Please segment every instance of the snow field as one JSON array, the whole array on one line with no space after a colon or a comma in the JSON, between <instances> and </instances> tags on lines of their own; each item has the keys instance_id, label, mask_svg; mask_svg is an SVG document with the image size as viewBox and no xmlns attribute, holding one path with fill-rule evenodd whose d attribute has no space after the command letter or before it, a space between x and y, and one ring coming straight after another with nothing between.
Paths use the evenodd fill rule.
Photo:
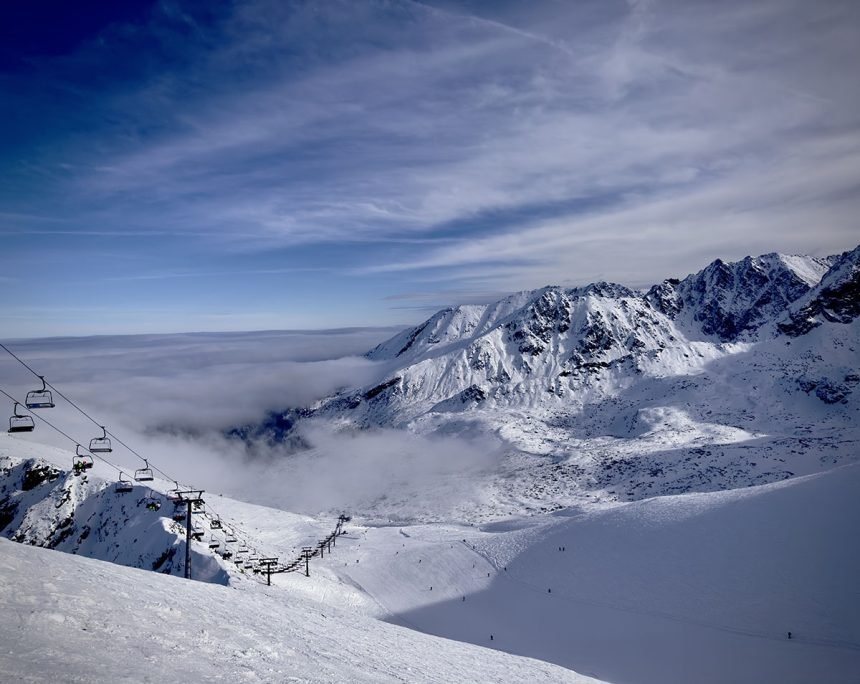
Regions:
<instances>
[{"instance_id":1,"label":"snow field","mask_svg":"<svg viewBox=\"0 0 860 684\"><path fill-rule=\"evenodd\" d=\"M0 604L4 618L0 623L0 671L5 682L159 682L181 680L193 682L494 682L566 682L583 684L595 681L550 664L436 638L312 602L276 589L252 592L176 578L0 540Z\"/></svg>"},{"instance_id":2,"label":"snow field","mask_svg":"<svg viewBox=\"0 0 860 684\"><path fill-rule=\"evenodd\" d=\"M609 681L646 683L689 682L856 682L860 669L860 550L853 541L860 518L860 466L854 465L787 482L728 492L662 497L572 516L547 516L540 525L531 520L486 526L486 531L440 526L366 528L344 555L331 558L332 568L350 577L388 611L388 620L434 634L539 658Z\"/></svg>"}]
</instances>

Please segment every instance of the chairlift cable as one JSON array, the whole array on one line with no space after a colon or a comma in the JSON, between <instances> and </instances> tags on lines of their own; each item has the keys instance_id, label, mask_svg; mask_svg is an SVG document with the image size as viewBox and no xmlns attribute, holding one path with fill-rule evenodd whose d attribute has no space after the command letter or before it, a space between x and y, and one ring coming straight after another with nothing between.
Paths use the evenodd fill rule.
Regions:
<instances>
[{"instance_id":1,"label":"chairlift cable","mask_svg":"<svg viewBox=\"0 0 860 684\"><path fill-rule=\"evenodd\" d=\"M39 378L42 377L31 367L25 362L17 356L7 347L0 342L0 347L3 349L26 368L34 375Z\"/></svg>"},{"instance_id":2,"label":"chairlift cable","mask_svg":"<svg viewBox=\"0 0 860 684\"><path fill-rule=\"evenodd\" d=\"M76 454L79 447L117 471L120 477L124 475L128 477L130 482L134 480L133 475L125 472L122 468L97 453L92 452L88 448L83 446L80 442L39 414L28 409L24 409L32 416L41 421L75 445L76 449ZM249 537L244 534L238 532L238 527L233 523L229 523L234 535L247 549L252 550L257 553L256 548L248 542ZM0 392L10 400L23 406L15 397L0 387ZM203 514L208 517L208 513L213 513L221 520L220 514L218 514L210 507L208 511ZM149 466L163 474L165 474L158 467ZM71 403L72 402L58 391L58 394ZM6 347L0 343L0 347L2 347L8 351ZM117 438L118 443L123 443L118 438ZM27 365L21 360L21 364ZM176 480L173 481L178 484ZM80 408L79 411L83 412Z\"/></svg>"},{"instance_id":3,"label":"chairlift cable","mask_svg":"<svg viewBox=\"0 0 860 684\"><path fill-rule=\"evenodd\" d=\"M116 470L121 474L128 475L122 468L99 455L90 451L87 447L82 446L81 442L75 439L61 429L54 425L40 414L29 411L30 415L40 420L74 444L77 447L84 449L94 456ZM11 395L0 387L0 393L1 393L14 402L21 404Z\"/></svg>"},{"instance_id":4,"label":"chairlift cable","mask_svg":"<svg viewBox=\"0 0 860 684\"><path fill-rule=\"evenodd\" d=\"M104 426L90 415L82 408L51 383L43 380L45 378L13 352L5 344L0 343L0 347L28 370L35 376L40 379L49 387L95 425L103 430L103 432L111 437L133 454L143 461L148 461L143 456L110 431L106 430ZM158 472L168 479L175 482L174 478L170 477L167 473L156 466L150 464L150 467Z\"/></svg>"},{"instance_id":5,"label":"chairlift cable","mask_svg":"<svg viewBox=\"0 0 860 684\"><path fill-rule=\"evenodd\" d=\"M149 463L147 459L112 432L108 430L98 421L91 416L55 386L48 382L34 369L13 352L4 344L0 343L0 347L34 375L38 378L95 425L103 430L103 435L108 435L134 455L144 462L146 466L159 473L169 480L178 484L177 481L157 466ZM29 411L52 428L78 446L80 443L42 417ZM121 473L128 475L117 466L97 454L92 454ZM11 395L0 389L3 394L13 401L17 401ZM221 518L214 509L210 509L216 516ZM232 525L235 532L236 526Z\"/></svg>"}]
</instances>

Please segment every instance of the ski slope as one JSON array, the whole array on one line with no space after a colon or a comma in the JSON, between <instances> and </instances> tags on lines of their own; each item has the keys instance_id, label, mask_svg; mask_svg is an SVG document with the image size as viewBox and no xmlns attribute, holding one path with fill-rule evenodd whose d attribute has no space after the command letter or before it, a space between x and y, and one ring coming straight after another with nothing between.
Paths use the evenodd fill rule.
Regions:
<instances>
[{"instance_id":1,"label":"ski slope","mask_svg":"<svg viewBox=\"0 0 860 684\"><path fill-rule=\"evenodd\" d=\"M860 549L855 541L860 518L860 466L850 465L821 474L743 490L656 498L585 513L568 510L559 515L489 525L482 529L433 526L364 528L339 569L388 610L387 619L430 633L540 658L616 683L750 682L856 682L860 676Z\"/></svg>"},{"instance_id":2,"label":"ski slope","mask_svg":"<svg viewBox=\"0 0 860 684\"><path fill-rule=\"evenodd\" d=\"M251 592L172 577L0 540L0 605L4 619L0 621L0 670L4 682L160 682L180 680L192 682L226 681L233 682L565 682L583 684L596 681L553 665L422 634L285 594L277 590Z\"/></svg>"},{"instance_id":3,"label":"ski slope","mask_svg":"<svg viewBox=\"0 0 860 684\"><path fill-rule=\"evenodd\" d=\"M748 682L856 682L860 671L860 550L854 541L860 518L860 465L852 464L763 486L562 509L553 514L511 518L477 527L467 524L375 525L353 519L331 553L311 561L311 577L298 573L276 575L270 588L226 565L228 586L206 584L5 542L0 545L0 605L4 617L0 666L12 681L41 681L63 674L62 681L116 681L125 667L132 681L156 681L181 667L192 682L236 677L256 681L388 681L572 681L573 672L620 684ZM102 521L101 546L94 537L64 550L134 566L139 552L129 538L141 513L115 493L97 465L85 486L91 492L78 504ZM286 557L327 530L330 522L211 495L211 503L267 552ZM12 524L25 521L34 535L48 522L60 477L26 491ZM9 462L42 455L60 468L70 453L5 437L2 451ZM480 646L569 668L532 671L482 663L489 655ZM177 544L177 536L159 525L143 540L150 553ZM446 652L449 642L424 642L428 634L471 644L481 656Z\"/></svg>"}]
</instances>

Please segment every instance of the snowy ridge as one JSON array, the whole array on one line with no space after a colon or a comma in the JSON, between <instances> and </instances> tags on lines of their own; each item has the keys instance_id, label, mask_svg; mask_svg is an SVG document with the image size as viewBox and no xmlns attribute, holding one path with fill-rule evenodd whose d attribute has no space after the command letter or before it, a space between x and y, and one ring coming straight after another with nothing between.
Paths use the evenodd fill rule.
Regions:
<instances>
[{"instance_id":1,"label":"snowy ridge","mask_svg":"<svg viewBox=\"0 0 860 684\"><path fill-rule=\"evenodd\" d=\"M160 480L152 482L152 487L135 484L129 492L117 492L115 471L100 462L80 476L62 467L73 459L70 452L18 439L2 434L0 438L0 536L25 544L43 547L161 573L183 576L185 552L185 516L180 522L173 519L174 504L163 491L174 486ZM322 534L329 522L246 504L238 505L213 494L208 499L218 498L219 507L233 514L222 522L227 528L213 529L204 516L192 515L193 531L200 535L191 541L191 562L194 580L224 584L241 582L254 576L249 554L242 557L234 551L245 547L251 555L255 546L273 553L281 559L280 570L300 554L300 547ZM248 539L244 533L258 518L281 530L276 537ZM237 541L227 544L227 529Z\"/></svg>"},{"instance_id":2,"label":"snowy ridge","mask_svg":"<svg viewBox=\"0 0 860 684\"><path fill-rule=\"evenodd\" d=\"M630 500L666 494L727 489L773 482L858 459L858 314L858 248L837 257L822 258L769 254L732 263L718 261L682 280L668 280L641 293L609 282L578 288L549 287L518 293L490 305L470 305L446 309L373 349L368 355L388 367L386 380L374 386L345 391L314 406L264 423L242 434L247 438L294 439L303 420L322 417L346 428L396 427L428 435L483 435L501 440L506 449L501 478L485 482L472 514L481 520L602 500ZM409 507L390 498L364 511L385 517ZM439 511L441 520L464 512Z\"/></svg>"},{"instance_id":3,"label":"snowy ridge","mask_svg":"<svg viewBox=\"0 0 860 684\"><path fill-rule=\"evenodd\" d=\"M184 526L174 522L169 516L173 508L162 493L151 493L149 487L135 486L129 493L116 493L115 482L88 475L76 476L72 472L62 470L43 458L24 458L0 454L0 534L15 541L168 574L183 575L184 545ZM192 565L196 579L224 584L228 582L231 571L201 542L192 542ZM160 511L151 511L144 506L147 499L157 500L161 506ZM21 451L21 444L1 445L0 452ZM48 451L48 446L33 450Z\"/></svg>"},{"instance_id":4,"label":"snowy ridge","mask_svg":"<svg viewBox=\"0 0 860 684\"><path fill-rule=\"evenodd\" d=\"M805 295L794 302L778 325L779 331L793 337L801 335L826 322L848 324L860 315L860 246L851 252L847 252L840 256L818 285Z\"/></svg>"},{"instance_id":5,"label":"snowy ridge","mask_svg":"<svg viewBox=\"0 0 860 684\"><path fill-rule=\"evenodd\" d=\"M775 323L787 314L789 305L820 290L816 281L826 274L826 284L848 269L844 262L857 263L857 250L836 260L771 254L728 264L719 260L681 281L666 280L643 295L617 284L600 283L573 289L549 287L529 293L519 293L490 306L464 306L443 310L421 325L400 334L369 352L369 358L401 362L389 380L375 387L333 400L328 411L357 410L364 399L370 402L364 418L356 411L357 421L369 424L409 421L428 411L454 410L487 401L485 406L531 406L553 402L553 396L580 406L613 393L610 388L633 384L639 376L698 374L706 363L746 348L726 344L751 343L773 335ZM857 302L856 293L843 292L830 298ZM851 305L843 323L854 319Z\"/></svg>"},{"instance_id":6,"label":"snowy ridge","mask_svg":"<svg viewBox=\"0 0 860 684\"><path fill-rule=\"evenodd\" d=\"M740 262L728 263L718 259L701 271L680 281L667 280L649 291L650 301L667 314L684 322L689 330L700 328L705 335L713 336L723 342L754 339L757 330L783 313L789 305L815 287L832 265L835 257L822 258L771 253L757 257L747 257Z\"/></svg>"}]
</instances>

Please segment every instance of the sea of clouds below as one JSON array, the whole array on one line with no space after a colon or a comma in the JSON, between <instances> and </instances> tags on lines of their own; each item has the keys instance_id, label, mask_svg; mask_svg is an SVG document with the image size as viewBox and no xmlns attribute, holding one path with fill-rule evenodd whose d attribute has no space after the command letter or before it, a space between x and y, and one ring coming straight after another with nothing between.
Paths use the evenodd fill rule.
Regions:
<instances>
[{"instance_id":1,"label":"sea of clouds below","mask_svg":"<svg viewBox=\"0 0 860 684\"><path fill-rule=\"evenodd\" d=\"M400 503L431 489L451 500L434 502L440 510L451 509L472 485L466 474L492 469L498 458L498 444L480 438L422 437L403 431L341 432L319 421L302 427L302 435L312 448L300 454L261 443L249 444L224 436L229 428L262 420L269 412L308 405L345 387L365 386L381 380L389 369L387 364L370 361L362 354L397 331L388 327L322 331L282 331L86 337L5 341L7 346L107 428L178 481L261 504L310 513L339 509L357 511L396 492ZM99 431L93 424L56 396L58 406L41 414L84 445ZM19 399L38 382L7 354L0 357L0 387ZM74 444L42 424L28 439L72 449ZM136 457L121 447L107 457L128 472L141 465Z\"/></svg>"}]
</instances>

